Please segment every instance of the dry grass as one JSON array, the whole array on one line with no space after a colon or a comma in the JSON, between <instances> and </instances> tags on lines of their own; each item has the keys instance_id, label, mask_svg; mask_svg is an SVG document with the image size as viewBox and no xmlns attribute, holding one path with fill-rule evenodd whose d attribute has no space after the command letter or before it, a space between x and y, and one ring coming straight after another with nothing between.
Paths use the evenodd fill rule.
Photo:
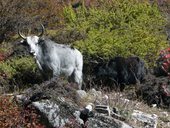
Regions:
<instances>
[{"instance_id":1,"label":"dry grass","mask_svg":"<svg viewBox=\"0 0 170 128\"><path fill-rule=\"evenodd\" d=\"M90 90L86 93L88 93L87 97L85 98L81 101L81 105L86 105L89 103L93 103L96 105L99 101L101 104L105 104L106 102L105 98L102 98L106 95L109 97L108 102L109 105L111 109L115 108L118 110L118 114L119 114L126 119L125 123L126 122L132 126L137 127L142 127L143 125L142 123L133 121L131 118L131 113L132 115L133 110L138 110L148 114L156 114L158 117L158 123L157 128L169 128L170 126L170 110L166 109L159 108L155 107L149 107L148 105L141 101L135 100L128 100L127 97L127 92L114 92L116 91L109 92L105 92L101 91L101 95L100 93L98 94L97 95Z\"/></svg>"},{"instance_id":2,"label":"dry grass","mask_svg":"<svg viewBox=\"0 0 170 128\"><path fill-rule=\"evenodd\" d=\"M130 100L126 100L126 96L125 95L127 94L112 92L114 93L110 94L110 102L112 107L116 107L120 109L118 110L121 112L122 110L122 113L120 113L123 116L129 121L127 122L133 126L138 127L136 126L140 127L140 125L139 124L135 124L135 122L131 120L131 117L130 116L134 109L135 110L139 110L145 113L152 114L156 114L158 117L158 128L166 128L170 127L170 111L168 110L163 109L155 107L150 107L146 104L142 102L136 100L134 101ZM166 113L168 114L165 114Z\"/></svg>"}]
</instances>

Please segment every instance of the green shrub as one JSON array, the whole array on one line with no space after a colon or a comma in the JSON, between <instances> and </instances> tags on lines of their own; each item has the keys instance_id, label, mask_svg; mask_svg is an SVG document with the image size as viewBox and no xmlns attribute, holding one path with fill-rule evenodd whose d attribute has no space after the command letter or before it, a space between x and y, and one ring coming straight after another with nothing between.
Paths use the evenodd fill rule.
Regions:
<instances>
[{"instance_id":1,"label":"green shrub","mask_svg":"<svg viewBox=\"0 0 170 128\"><path fill-rule=\"evenodd\" d=\"M165 18L161 14L156 4L150 5L147 1L139 2L139 0L112 0L108 1L102 0L98 0L98 6L94 6L88 9L84 6L77 8L77 11L73 10L71 6L64 8L64 15L66 23L67 29L75 29L82 32L86 32L87 38L82 40L77 41L74 43L77 48L80 49L87 58L92 57L90 56L97 57L99 56L107 59L118 55L123 56L137 55L147 61L149 65L153 65L159 51L165 47L167 47L166 37L163 28L166 22Z\"/></svg>"},{"instance_id":2,"label":"green shrub","mask_svg":"<svg viewBox=\"0 0 170 128\"><path fill-rule=\"evenodd\" d=\"M10 80L12 84L18 85L18 87L24 87L26 85L33 84L41 82L41 76L39 72L36 64L32 57L23 57L21 58L17 57L0 63L0 71L1 77L3 77L8 80Z\"/></svg>"},{"instance_id":3,"label":"green shrub","mask_svg":"<svg viewBox=\"0 0 170 128\"><path fill-rule=\"evenodd\" d=\"M21 58L14 58L10 60L5 61L0 63L0 71L1 73L5 73L8 77L9 78L15 77L14 76L14 75L22 73L28 71L34 73L36 69L36 65L33 60L32 57L25 57Z\"/></svg>"},{"instance_id":4,"label":"green shrub","mask_svg":"<svg viewBox=\"0 0 170 128\"><path fill-rule=\"evenodd\" d=\"M1 74L5 74L5 77L6 75L9 79L13 77L12 76L16 73L16 70L13 68L12 68L10 64L7 63L9 62L1 62L0 65L0 72Z\"/></svg>"}]
</instances>

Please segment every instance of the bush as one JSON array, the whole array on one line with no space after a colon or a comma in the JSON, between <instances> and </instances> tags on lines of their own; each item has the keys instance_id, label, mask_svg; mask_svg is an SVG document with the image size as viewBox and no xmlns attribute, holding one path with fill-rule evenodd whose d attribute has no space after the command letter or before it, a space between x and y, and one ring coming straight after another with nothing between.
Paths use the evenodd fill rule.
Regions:
<instances>
[{"instance_id":1,"label":"bush","mask_svg":"<svg viewBox=\"0 0 170 128\"><path fill-rule=\"evenodd\" d=\"M19 127L30 128L45 128L45 126L44 125L40 123L40 119L36 112L36 110L31 107L30 106L24 109L18 106L17 105L14 101L13 103L13 98L10 96L0 96L0 127L3 128L10 128L14 127L19 128Z\"/></svg>"},{"instance_id":2,"label":"bush","mask_svg":"<svg viewBox=\"0 0 170 128\"><path fill-rule=\"evenodd\" d=\"M91 57L101 57L105 59L111 58L115 56L122 56L126 57L131 55L135 55L140 57L147 61L148 65L153 65L159 51L165 47L167 47L166 37L163 28L164 24L165 26L166 20L162 16L156 4L150 5L147 1L140 2L137 0L109 0L111 1L98 0L98 5L87 9L85 6L78 7L76 11L70 6L64 9L64 14L66 22L67 28L68 30L75 29L82 32L86 32L87 38L82 40L77 41L74 43L77 48L80 49L87 58Z\"/></svg>"},{"instance_id":3,"label":"bush","mask_svg":"<svg viewBox=\"0 0 170 128\"><path fill-rule=\"evenodd\" d=\"M1 8L0 15L0 39L0 43L7 40L11 39L11 36L15 36L14 35L17 31L19 26L22 27L26 26L27 27L34 27L42 23L46 26L51 27L57 26L57 23L59 22L59 18L62 23L62 15L61 15L64 2L62 3L58 1L54 0L42 0L44 1L38 0L1 0L0 3L0 10Z\"/></svg>"},{"instance_id":4,"label":"bush","mask_svg":"<svg viewBox=\"0 0 170 128\"><path fill-rule=\"evenodd\" d=\"M40 73L38 72L38 68L32 57L23 57L21 58L17 57L19 58L14 58L10 60L5 61L0 63L0 71L1 77L3 77L5 79L10 80L12 85L16 85L23 88L25 87L24 85L34 84L36 83L40 83L42 81ZM13 90L13 87L12 88Z\"/></svg>"}]
</instances>

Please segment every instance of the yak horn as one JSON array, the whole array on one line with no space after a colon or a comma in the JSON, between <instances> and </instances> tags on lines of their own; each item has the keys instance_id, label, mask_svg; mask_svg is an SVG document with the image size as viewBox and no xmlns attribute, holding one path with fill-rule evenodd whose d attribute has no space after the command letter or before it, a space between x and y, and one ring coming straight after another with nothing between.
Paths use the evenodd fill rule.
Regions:
<instances>
[{"instance_id":1,"label":"yak horn","mask_svg":"<svg viewBox=\"0 0 170 128\"><path fill-rule=\"evenodd\" d=\"M40 24L42 29L41 30L41 34L40 32L39 37L42 37L44 33L45 29L43 25L44 24Z\"/></svg>"},{"instance_id":2,"label":"yak horn","mask_svg":"<svg viewBox=\"0 0 170 128\"><path fill-rule=\"evenodd\" d=\"M26 39L26 37L25 36L21 34L20 29L18 31L19 36L24 39Z\"/></svg>"}]
</instances>

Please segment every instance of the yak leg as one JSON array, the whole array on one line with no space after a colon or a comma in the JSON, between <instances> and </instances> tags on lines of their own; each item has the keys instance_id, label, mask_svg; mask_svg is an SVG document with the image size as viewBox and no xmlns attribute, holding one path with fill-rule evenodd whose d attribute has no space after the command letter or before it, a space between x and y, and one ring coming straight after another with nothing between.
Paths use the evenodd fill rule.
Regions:
<instances>
[{"instance_id":1,"label":"yak leg","mask_svg":"<svg viewBox=\"0 0 170 128\"><path fill-rule=\"evenodd\" d=\"M74 70L73 75L74 73L74 79L75 83L77 83L79 87L80 91L82 87L82 71L78 70Z\"/></svg>"},{"instance_id":2,"label":"yak leg","mask_svg":"<svg viewBox=\"0 0 170 128\"><path fill-rule=\"evenodd\" d=\"M76 68L68 78L68 81L71 82L78 84L78 87L81 91L82 83L82 71L76 70Z\"/></svg>"}]
</instances>

